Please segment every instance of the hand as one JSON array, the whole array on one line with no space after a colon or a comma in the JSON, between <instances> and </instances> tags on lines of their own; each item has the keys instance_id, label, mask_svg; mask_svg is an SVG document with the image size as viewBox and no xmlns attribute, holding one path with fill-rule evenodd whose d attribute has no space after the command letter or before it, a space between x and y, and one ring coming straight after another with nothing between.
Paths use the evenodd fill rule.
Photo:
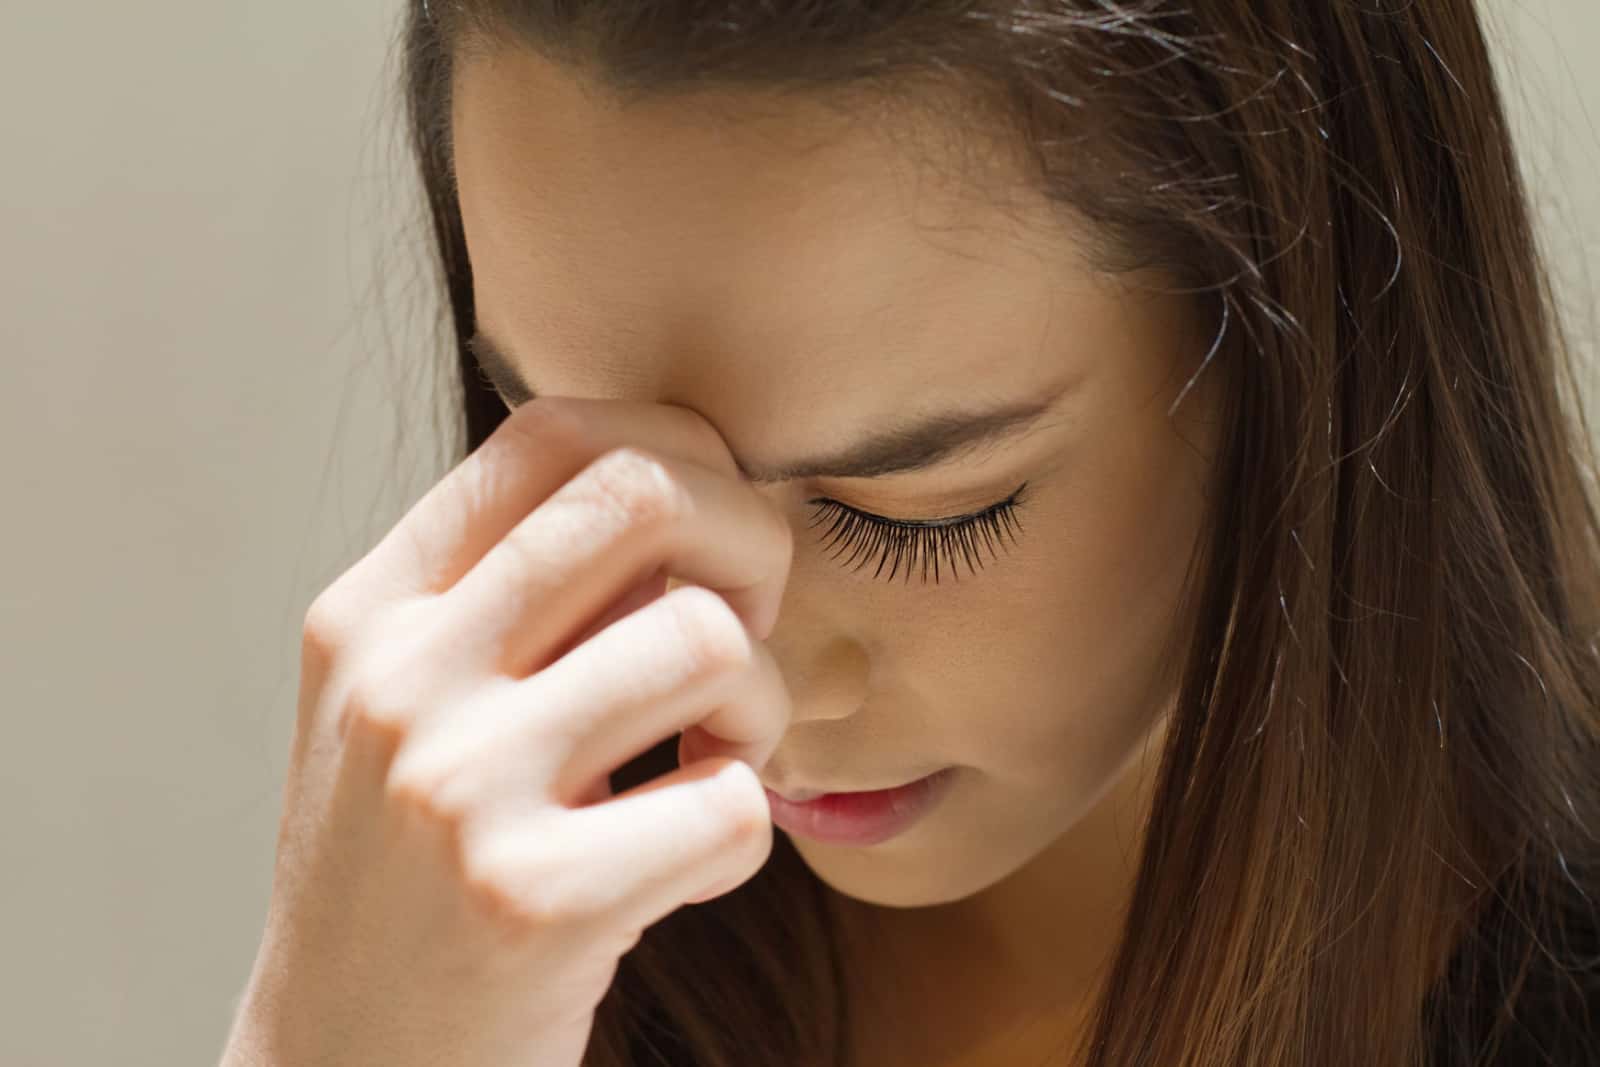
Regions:
<instances>
[{"instance_id":1,"label":"hand","mask_svg":"<svg viewBox=\"0 0 1600 1067\"><path fill-rule=\"evenodd\" d=\"M586 1049L597 1005L644 928L680 907L733 889L761 868L773 844L767 800L757 775L789 724L790 698L767 648L793 551L787 519L743 481L719 433L684 407L544 397L520 406L479 449L433 487L375 547L314 600L304 622L300 693L266 929L228 1046L240 1062L575 1067ZM614 797L609 774L679 730L680 770ZM683 746L718 754L694 760ZM691 583L667 591L668 577Z\"/></svg>"}]
</instances>

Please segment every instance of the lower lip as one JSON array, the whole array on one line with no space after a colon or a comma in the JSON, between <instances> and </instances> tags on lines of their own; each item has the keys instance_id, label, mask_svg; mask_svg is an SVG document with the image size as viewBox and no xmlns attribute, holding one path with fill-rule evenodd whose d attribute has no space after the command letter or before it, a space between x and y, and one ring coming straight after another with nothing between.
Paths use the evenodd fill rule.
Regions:
<instances>
[{"instance_id":1,"label":"lower lip","mask_svg":"<svg viewBox=\"0 0 1600 1067\"><path fill-rule=\"evenodd\" d=\"M908 829L931 809L948 790L955 768L950 767L903 786L880 791L825 794L803 803L795 803L767 790L772 822L787 832L823 841L861 846L877 844L894 837Z\"/></svg>"}]
</instances>

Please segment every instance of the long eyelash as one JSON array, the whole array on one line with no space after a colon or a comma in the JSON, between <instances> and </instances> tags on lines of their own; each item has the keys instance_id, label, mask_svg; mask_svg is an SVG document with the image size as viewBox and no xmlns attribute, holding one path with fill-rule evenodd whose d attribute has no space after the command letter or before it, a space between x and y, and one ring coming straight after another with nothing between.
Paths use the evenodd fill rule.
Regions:
<instances>
[{"instance_id":1,"label":"long eyelash","mask_svg":"<svg viewBox=\"0 0 1600 1067\"><path fill-rule=\"evenodd\" d=\"M862 556L878 555L879 561L873 577L877 579L886 565L892 565L887 580L892 580L904 561L907 581L920 558L922 581L925 585L931 559L935 585L939 581L941 559L948 561L951 572L959 582L958 561L965 560L971 574L983 565L982 550L1003 547L1004 535L1009 534L1014 542L1021 525L1016 514L1028 485L1024 483L1009 498L972 515L933 520L898 520L872 515L822 497L811 502L820 506L813 527L831 515L832 523L824 533L829 545L841 545L834 557L851 547L855 549L844 566ZM865 566L865 560L855 570Z\"/></svg>"}]
</instances>

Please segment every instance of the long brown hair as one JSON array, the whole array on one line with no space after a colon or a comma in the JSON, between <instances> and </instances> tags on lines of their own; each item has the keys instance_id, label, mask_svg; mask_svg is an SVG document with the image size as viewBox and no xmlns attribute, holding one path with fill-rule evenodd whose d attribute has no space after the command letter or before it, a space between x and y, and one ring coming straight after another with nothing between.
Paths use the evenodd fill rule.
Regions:
<instances>
[{"instance_id":1,"label":"long brown hair","mask_svg":"<svg viewBox=\"0 0 1600 1067\"><path fill-rule=\"evenodd\" d=\"M527 47L626 98L701 90L793 91L843 104L921 107L977 138L1002 130L1051 204L1093 224L1101 270L1156 269L1212 312L1216 341L1195 354L1195 374L1226 364L1234 386L1201 559L1188 592L1196 618L1124 935L1090 1031L1060 1062L1152 1066L1600 1063L1600 1045L1583 1014L1600 966L1594 910L1600 903L1600 542L1593 441L1537 244L1484 35L1471 0L1174 3L1154 0L418 0L402 27L403 91L454 331L462 455L478 446L507 413L469 354L475 299L450 160L450 72L472 49ZM598 1015L587 1063L763 1067L843 1064L847 1010L824 889L781 834L766 868L737 892L664 918L627 957ZM676 765L671 738L613 776L620 790Z\"/></svg>"}]
</instances>

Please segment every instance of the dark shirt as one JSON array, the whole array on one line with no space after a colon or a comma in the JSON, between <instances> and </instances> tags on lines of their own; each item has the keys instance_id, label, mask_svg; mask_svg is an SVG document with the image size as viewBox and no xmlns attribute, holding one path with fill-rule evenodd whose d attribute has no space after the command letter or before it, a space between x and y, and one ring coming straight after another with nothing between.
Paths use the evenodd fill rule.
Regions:
<instances>
[{"instance_id":1,"label":"dark shirt","mask_svg":"<svg viewBox=\"0 0 1600 1067\"><path fill-rule=\"evenodd\" d=\"M1590 877L1581 881L1565 868L1544 893L1502 891L1470 937L1459 948L1448 975L1431 1003L1432 1067L1600 1067L1600 884Z\"/></svg>"}]
</instances>

